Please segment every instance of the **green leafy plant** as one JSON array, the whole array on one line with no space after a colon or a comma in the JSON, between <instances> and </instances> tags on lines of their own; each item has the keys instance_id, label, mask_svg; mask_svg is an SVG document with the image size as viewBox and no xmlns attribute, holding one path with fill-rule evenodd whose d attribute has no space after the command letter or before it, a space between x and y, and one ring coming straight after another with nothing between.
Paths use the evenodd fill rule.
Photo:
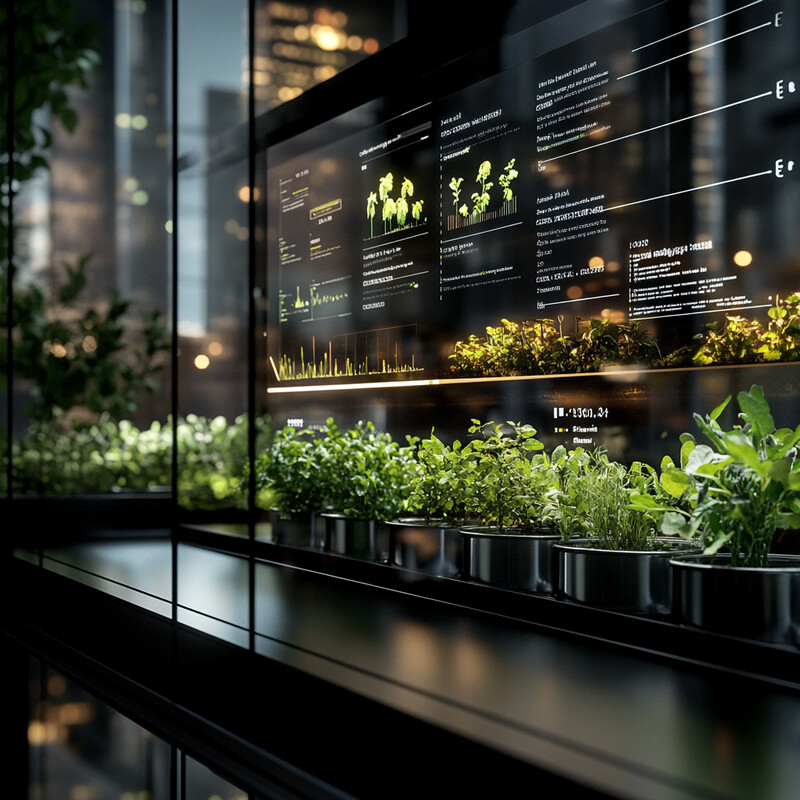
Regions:
<instances>
[{"instance_id":1,"label":"green leafy plant","mask_svg":"<svg viewBox=\"0 0 800 800\"><path fill-rule=\"evenodd\" d=\"M463 445L457 440L450 445L446 444L432 432L427 438L409 437L409 443L414 449L415 468L411 474L408 497L404 511L424 519L427 523L438 522L450 525L459 525L467 520L467 498L470 486L471 472L475 467L475 462L471 459L472 447L470 443Z\"/></svg>"},{"instance_id":2,"label":"green leafy plant","mask_svg":"<svg viewBox=\"0 0 800 800\"><path fill-rule=\"evenodd\" d=\"M99 63L99 56L95 48L99 30L96 21L79 22L73 5L53 0L17 0L13 5L15 31L13 85L11 81L12 72L4 51L5 64L0 71L0 102L5 113L13 100L14 127L12 131L4 124L3 153L13 153L13 171L15 182L26 183L39 171L48 168L48 151L52 143L52 123L56 121L71 133L77 127L78 117L68 94L71 87L86 88ZM7 207L4 203L0 208L0 263L7 266ZM0 29L3 42L7 42L8 30L11 21L11 5L3 4L0 14ZM0 163L0 183L7 191L11 164L4 158Z\"/></svg>"},{"instance_id":3,"label":"green leafy plant","mask_svg":"<svg viewBox=\"0 0 800 800\"><path fill-rule=\"evenodd\" d=\"M556 507L555 517L562 540L567 541L575 536L591 539L600 549L648 551L656 548L656 519L646 509L632 505L631 497L657 492L658 472L643 462L635 462L628 466L612 460L601 450L588 450L581 448L570 450L560 447L554 451L552 459L553 471L557 476L556 487L551 495Z\"/></svg>"},{"instance_id":4,"label":"green leafy plant","mask_svg":"<svg viewBox=\"0 0 800 800\"><path fill-rule=\"evenodd\" d=\"M329 488L335 478L331 473L331 463L326 450L332 444L312 430L286 427L275 432L270 446L257 454L255 462L256 486L259 506L276 508L283 518L289 519L298 514L323 512L327 509ZM329 437L338 436L338 429L329 421L327 432Z\"/></svg>"},{"instance_id":5,"label":"green leafy plant","mask_svg":"<svg viewBox=\"0 0 800 800\"><path fill-rule=\"evenodd\" d=\"M695 345L682 347L667 355L657 366L691 366L730 365L752 363L770 363L800 360L800 294L793 293L783 299L777 297L774 304L767 310L766 321L756 317L751 318L726 313L724 320L707 323L703 331L694 337Z\"/></svg>"},{"instance_id":6,"label":"green leafy plant","mask_svg":"<svg viewBox=\"0 0 800 800\"><path fill-rule=\"evenodd\" d=\"M760 386L753 385L750 390L737 395L740 423L725 431L719 423L720 416L730 403L730 396L705 417L695 413L693 418L709 444L698 444L692 434L684 433L681 437L680 467L676 466L668 456L663 462L660 482L665 492L676 501L671 505L661 504L645 495L634 498L636 505L662 515L661 532L699 540L706 554L728 551L732 566L767 566L772 539L778 529L800 528L800 471L797 460L797 446L800 441L800 427L777 429L768 403Z\"/></svg>"},{"instance_id":7,"label":"green leafy plant","mask_svg":"<svg viewBox=\"0 0 800 800\"><path fill-rule=\"evenodd\" d=\"M137 334L127 330L123 323L131 304L115 292L107 304L86 304L82 298L87 285L87 256L72 265L64 264L64 280L50 295L32 283L15 289L12 345L14 373L18 379L29 380L34 401L27 408L29 419L50 419L59 410L66 412L81 407L94 416L107 414L116 419L131 417L138 409L142 395L158 388L157 376L164 365L161 355L169 349L169 338L158 311L143 315ZM0 389L7 390L8 327L7 309L4 303L0 308ZM0 293L7 294L7 274L0 276Z\"/></svg>"},{"instance_id":8,"label":"green leafy plant","mask_svg":"<svg viewBox=\"0 0 800 800\"><path fill-rule=\"evenodd\" d=\"M247 495L241 477L247 468L249 456L249 423L247 415L240 415L230 421L222 415L211 418L190 414L179 420L176 434L178 471L177 480L177 497L179 505L187 509L214 509L223 507L247 508ZM255 417L253 437L256 449L262 451L273 436L269 417Z\"/></svg>"},{"instance_id":9,"label":"green leafy plant","mask_svg":"<svg viewBox=\"0 0 800 800\"><path fill-rule=\"evenodd\" d=\"M22 438L12 440L13 478L13 494L66 495L120 491L143 491L172 487L173 434L171 419L164 423L155 421L142 430L129 420L116 421L108 415L103 415L92 423L72 423L58 417L31 422ZM178 502L185 509L210 509L222 507L246 507L246 494L241 480L248 458L248 418L241 415L230 422L221 416L212 418L188 415L179 420L175 436L178 446ZM256 446L263 448L271 433L268 418L258 417L255 423Z\"/></svg>"},{"instance_id":10,"label":"green leafy plant","mask_svg":"<svg viewBox=\"0 0 800 800\"><path fill-rule=\"evenodd\" d=\"M537 470L546 468L546 460L541 458L544 446L536 437L536 429L526 424L508 422L504 425L493 421L484 423L474 418L468 432L471 437L472 452L469 458L475 463L466 475L467 517L478 520L479 525L494 529L496 533L527 532L539 527L540 510L544 505L544 492L535 492L536 484L533 477Z\"/></svg>"},{"instance_id":11,"label":"green leafy plant","mask_svg":"<svg viewBox=\"0 0 800 800\"><path fill-rule=\"evenodd\" d=\"M659 354L657 342L650 340L639 322L619 323L604 319L575 320L580 329L573 332L564 332L562 316L557 320L541 319L519 323L504 319L499 326L488 326L484 337L471 334L466 340L456 342L451 356L451 372L462 377L484 377L532 374L553 374L598 371L611 365L650 364Z\"/></svg>"},{"instance_id":12,"label":"green leafy plant","mask_svg":"<svg viewBox=\"0 0 800 800\"><path fill-rule=\"evenodd\" d=\"M330 506L334 512L353 519L383 521L395 519L406 506L415 464L411 446L394 441L389 433L377 431L372 422L360 422L353 428L340 432L331 419L328 419L328 434L324 440L325 457L329 459L330 473L335 479L330 489Z\"/></svg>"},{"instance_id":13,"label":"green leafy plant","mask_svg":"<svg viewBox=\"0 0 800 800\"><path fill-rule=\"evenodd\" d=\"M628 466L609 460L605 454L595 452L583 475L582 486L586 499L586 520L589 537L596 540L602 549L646 551L656 549L656 518L646 511L632 505L631 498L634 493L640 495L653 492L659 476L652 467L641 462L635 462Z\"/></svg>"}]
</instances>

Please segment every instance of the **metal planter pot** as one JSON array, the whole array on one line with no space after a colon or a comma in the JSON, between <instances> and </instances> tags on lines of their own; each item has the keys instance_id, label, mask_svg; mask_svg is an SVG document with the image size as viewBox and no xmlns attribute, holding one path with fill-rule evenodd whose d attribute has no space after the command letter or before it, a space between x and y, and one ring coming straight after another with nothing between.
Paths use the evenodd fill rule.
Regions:
<instances>
[{"instance_id":1,"label":"metal planter pot","mask_svg":"<svg viewBox=\"0 0 800 800\"><path fill-rule=\"evenodd\" d=\"M545 534L498 533L494 529L483 527L464 527L459 530L464 545L463 556L462 578L469 581L527 593L550 594L553 588L554 562L553 543L559 540L557 535Z\"/></svg>"},{"instance_id":2,"label":"metal planter pot","mask_svg":"<svg viewBox=\"0 0 800 800\"><path fill-rule=\"evenodd\" d=\"M278 544L299 547L306 547L319 544L324 533L324 521L319 514L312 512L296 512L288 516L282 515L275 509L269 511L269 520L271 527L273 541Z\"/></svg>"},{"instance_id":3,"label":"metal planter pot","mask_svg":"<svg viewBox=\"0 0 800 800\"><path fill-rule=\"evenodd\" d=\"M364 520L347 517L333 513L325 513L321 515L325 520L325 529L324 548L325 552L372 561L385 561L388 553L388 529L385 523L369 520Z\"/></svg>"},{"instance_id":4,"label":"metal planter pot","mask_svg":"<svg viewBox=\"0 0 800 800\"><path fill-rule=\"evenodd\" d=\"M650 551L624 551L601 549L592 539L575 539L556 543L558 584L556 594L558 598L603 609L643 615L668 615L672 612L673 580L670 560L673 556L683 553L699 552L699 547L682 539L661 539L662 549Z\"/></svg>"},{"instance_id":5,"label":"metal planter pot","mask_svg":"<svg viewBox=\"0 0 800 800\"><path fill-rule=\"evenodd\" d=\"M394 520L387 523L389 534L389 563L416 572L443 577L455 577L461 572L463 546L459 528L442 524L429 523L417 518Z\"/></svg>"},{"instance_id":6,"label":"metal planter pot","mask_svg":"<svg viewBox=\"0 0 800 800\"><path fill-rule=\"evenodd\" d=\"M674 558L672 562L675 579L674 612L678 621L716 633L780 644L800 645L800 556L786 555L770 555L766 567L730 567L730 555L686 555Z\"/></svg>"}]
</instances>

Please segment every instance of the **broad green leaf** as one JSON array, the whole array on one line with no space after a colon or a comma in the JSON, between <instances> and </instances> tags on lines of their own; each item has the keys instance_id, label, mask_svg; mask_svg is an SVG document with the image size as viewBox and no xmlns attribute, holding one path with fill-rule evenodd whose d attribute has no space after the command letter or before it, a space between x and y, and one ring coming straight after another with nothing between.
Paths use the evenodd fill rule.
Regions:
<instances>
[{"instance_id":1,"label":"broad green leaf","mask_svg":"<svg viewBox=\"0 0 800 800\"><path fill-rule=\"evenodd\" d=\"M763 474L764 463L747 435L740 431L725 433L724 439L726 448L729 453L739 461L759 472L759 474Z\"/></svg>"},{"instance_id":2,"label":"broad green leaf","mask_svg":"<svg viewBox=\"0 0 800 800\"><path fill-rule=\"evenodd\" d=\"M767 453L769 460L779 460L785 457L788 452L800 441L800 425L795 430L789 429L781 429L775 432L774 436L781 443L778 445L772 445L767 448Z\"/></svg>"},{"instance_id":3,"label":"broad green leaf","mask_svg":"<svg viewBox=\"0 0 800 800\"><path fill-rule=\"evenodd\" d=\"M686 459L685 471L690 474L696 472L702 467L706 465L718 463L723 460L726 460L725 456L719 453L707 445L697 445L690 450Z\"/></svg>"},{"instance_id":4,"label":"broad green leaf","mask_svg":"<svg viewBox=\"0 0 800 800\"><path fill-rule=\"evenodd\" d=\"M677 535L686 538L691 538L691 530L685 517L676 512L666 512L662 520L661 529L662 533L672 536Z\"/></svg>"},{"instance_id":5,"label":"broad green leaf","mask_svg":"<svg viewBox=\"0 0 800 800\"><path fill-rule=\"evenodd\" d=\"M763 437L772 433L775 428L774 420L770 412L769 405L764 396L762 387L753 384L749 392L739 392L737 399L741 410L747 417L753 428L755 434L756 442L760 442Z\"/></svg>"},{"instance_id":6,"label":"broad green leaf","mask_svg":"<svg viewBox=\"0 0 800 800\"><path fill-rule=\"evenodd\" d=\"M671 496L677 499L683 496L686 491L691 487L691 479L685 472L673 469L663 473L660 480L662 488Z\"/></svg>"}]
</instances>

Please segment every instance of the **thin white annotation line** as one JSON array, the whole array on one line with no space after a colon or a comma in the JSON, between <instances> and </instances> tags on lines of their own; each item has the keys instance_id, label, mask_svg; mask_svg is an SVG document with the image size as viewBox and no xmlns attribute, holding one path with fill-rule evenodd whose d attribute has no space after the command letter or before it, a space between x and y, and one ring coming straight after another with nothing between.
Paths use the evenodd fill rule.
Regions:
<instances>
[{"instance_id":1,"label":"thin white annotation line","mask_svg":"<svg viewBox=\"0 0 800 800\"><path fill-rule=\"evenodd\" d=\"M617 77L617 80L621 80L663 65L673 61L701 51L758 30L773 25L772 20L759 25L724 38L701 46L656 63Z\"/></svg>"},{"instance_id":2,"label":"thin white annotation line","mask_svg":"<svg viewBox=\"0 0 800 800\"><path fill-rule=\"evenodd\" d=\"M592 300L603 299L611 297L620 297L620 292L616 293L596 296L584 297L561 301L556 301L549 303L545 303L544 306L547 307L557 305L579 302L584 302Z\"/></svg>"},{"instance_id":3,"label":"thin white annotation line","mask_svg":"<svg viewBox=\"0 0 800 800\"><path fill-rule=\"evenodd\" d=\"M771 304L763 304L759 305L744 305L735 307L713 308L712 309L706 308L700 310L675 314L671 313L651 316L640 316L633 311L629 316L631 320L649 320L667 318L672 318L682 316L689 316L708 313L711 311L733 311L742 310L745 308L759 309L760 308L769 308Z\"/></svg>"},{"instance_id":4,"label":"thin white annotation line","mask_svg":"<svg viewBox=\"0 0 800 800\"><path fill-rule=\"evenodd\" d=\"M772 174L774 170L768 170L760 172L725 180L673 192L661 195L621 204L605 207L602 211L610 211L666 198L678 195L692 192L753 178Z\"/></svg>"},{"instance_id":5,"label":"thin white annotation line","mask_svg":"<svg viewBox=\"0 0 800 800\"><path fill-rule=\"evenodd\" d=\"M453 237L448 239L442 239L441 244L445 244L456 241L472 238L490 233L494 233L498 231L517 226L522 224L521 220L520 222L512 223L508 225L498 227L457 237Z\"/></svg>"},{"instance_id":6,"label":"thin white annotation line","mask_svg":"<svg viewBox=\"0 0 800 800\"><path fill-rule=\"evenodd\" d=\"M694 25L661 38L632 49L631 52L636 52L669 39L687 32L741 11L752 6L760 4L764 0L752 0L754 1L740 7L703 21Z\"/></svg>"},{"instance_id":7,"label":"thin white annotation line","mask_svg":"<svg viewBox=\"0 0 800 800\"><path fill-rule=\"evenodd\" d=\"M722 111L754 100L773 95L773 90L765 92L721 106L694 114L675 120L611 139L606 141L600 142L547 159L539 160L538 164L544 164L586 151L592 149L658 130L676 124L688 121L705 115Z\"/></svg>"}]
</instances>

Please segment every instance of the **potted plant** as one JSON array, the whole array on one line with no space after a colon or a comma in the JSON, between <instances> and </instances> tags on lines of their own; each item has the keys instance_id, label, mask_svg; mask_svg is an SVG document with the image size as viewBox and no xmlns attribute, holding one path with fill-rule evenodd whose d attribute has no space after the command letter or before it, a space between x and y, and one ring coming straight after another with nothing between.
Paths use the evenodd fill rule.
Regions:
<instances>
[{"instance_id":1,"label":"potted plant","mask_svg":"<svg viewBox=\"0 0 800 800\"><path fill-rule=\"evenodd\" d=\"M739 422L724 430L719 420L730 401L730 396L707 416L694 415L695 422L709 444L698 444L690 433L683 434L679 468L668 460L663 465L661 483L679 503L655 509L663 513L661 528L665 533L699 541L704 553L673 558L676 582L675 613L682 622L716 632L779 643L800 644L800 557L770 552L777 530L800 528L800 469L797 458L800 424L795 428L777 428L762 388L754 384L748 392L738 392Z\"/></svg>"},{"instance_id":2,"label":"potted plant","mask_svg":"<svg viewBox=\"0 0 800 800\"><path fill-rule=\"evenodd\" d=\"M610 460L603 451L580 451L565 457L560 471L561 483L557 499L560 506L559 523L562 540L554 546L558 560L558 585L556 594L560 598L596 607L629 613L668 615L672 608L672 582L670 556L693 549L693 545L679 538L657 537L656 519L646 508L633 504L633 497L655 497L658 493L658 474L651 466L636 461L629 466Z\"/></svg>"},{"instance_id":3,"label":"potted plant","mask_svg":"<svg viewBox=\"0 0 800 800\"><path fill-rule=\"evenodd\" d=\"M468 489L466 466L471 452L471 444L462 445L457 439L449 446L436 436L433 428L428 438L408 437L409 445L413 448L414 468L411 472L409 489L402 517L389 521L389 563L417 572L434 574L443 577L453 577L459 574L462 566L462 541L458 531L467 519L466 500Z\"/></svg>"},{"instance_id":4,"label":"potted plant","mask_svg":"<svg viewBox=\"0 0 800 800\"><path fill-rule=\"evenodd\" d=\"M467 580L513 590L547 594L552 590L553 558L551 544L559 538L548 510L553 508L548 494L553 483L550 462L532 426L509 422L504 425L494 422L481 423L473 419L469 431L472 450L465 462L464 477L467 516L476 521L475 525L464 526L459 530L464 542L462 577Z\"/></svg>"},{"instance_id":5,"label":"potted plant","mask_svg":"<svg viewBox=\"0 0 800 800\"><path fill-rule=\"evenodd\" d=\"M256 487L260 504L268 506L273 541L277 543L298 546L308 546L322 541L320 534L324 528L321 515L327 508L328 486L330 482L330 463L321 439L311 429L299 429L289 426L276 431L269 447L258 454L255 459Z\"/></svg>"},{"instance_id":6,"label":"potted plant","mask_svg":"<svg viewBox=\"0 0 800 800\"><path fill-rule=\"evenodd\" d=\"M326 427L326 434L321 443L331 477L329 501L330 510L322 514L326 521L324 549L329 552L374 560L382 560L388 557L388 531L384 523L398 517L405 505L414 468L413 452L410 445L402 445L393 439L389 433L377 431L373 423L361 421L354 427L342 432L330 418Z\"/></svg>"}]
</instances>

